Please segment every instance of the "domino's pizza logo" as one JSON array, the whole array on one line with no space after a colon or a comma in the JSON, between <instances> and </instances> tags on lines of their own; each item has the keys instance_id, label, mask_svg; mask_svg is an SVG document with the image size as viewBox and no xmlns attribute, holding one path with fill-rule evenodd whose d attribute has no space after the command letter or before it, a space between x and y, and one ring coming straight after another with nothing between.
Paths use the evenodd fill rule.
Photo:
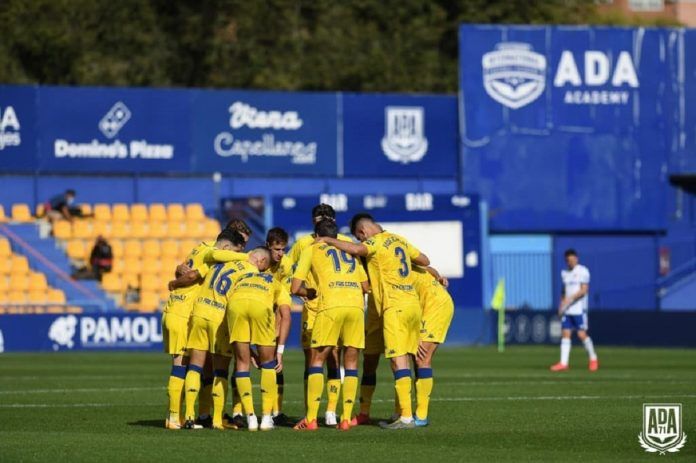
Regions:
<instances>
[{"instance_id":1,"label":"domino's pizza logo","mask_svg":"<svg viewBox=\"0 0 696 463\"><path fill-rule=\"evenodd\" d=\"M100 130L104 135L106 137L110 139L114 138L123 127L127 123L131 116L131 113L129 109L123 102L119 101L113 105L111 109L103 116L98 125Z\"/></svg>"},{"instance_id":2,"label":"domino's pizza logo","mask_svg":"<svg viewBox=\"0 0 696 463\"><path fill-rule=\"evenodd\" d=\"M532 103L543 93L546 82L545 76L547 64L545 56L534 52L530 44L515 42L498 43L495 50L482 55L482 71L484 87L489 96L503 105L512 109L518 109Z\"/></svg>"},{"instance_id":3,"label":"domino's pizza logo","mask_svg":"<svg viewBox=\"0 0 696 463\"><path fill-rule=\"evenodd\" d=\"M51 325L48 334L49 339L54 342L53 346L53 350L59 350L62 346L71 349L74 347L74 343L73 339L76 333L77 323L77 317L71 315L58 317Z\"/></svg>"},{"instance_id":4,"label":"domino's pizza logo","mask_svg":"<svg viewBox=\"0 0 696 463\"><path fill-rule=\"evenodd\" d=\"M424 123L424 107L407 107L387 106L385 110L385 134L381 143L382 149L386 157L391 161L406 164L419 161L427 154L428 141L425 136Z\"/></svg>"}]
</instances>

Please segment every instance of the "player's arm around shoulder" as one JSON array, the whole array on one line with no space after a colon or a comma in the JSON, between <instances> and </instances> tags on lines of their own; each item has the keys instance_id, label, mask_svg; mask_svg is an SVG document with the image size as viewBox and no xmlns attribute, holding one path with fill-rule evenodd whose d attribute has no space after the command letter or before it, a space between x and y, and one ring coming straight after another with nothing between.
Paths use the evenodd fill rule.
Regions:
<instances>
[{"instance_id":1,"label":"player's arm around shoulder","mask_svg":"<svg viewBox=\"0 0 696 463\"><path fill-rule=\"evenodd\" d=\"M318 237L315 242L318 243L325 243L338 249L354 256L365 257L369 256L371 253L367 243L369 240L364 243L355 243L351 241L344 241L336 238L324 237Z\"/></svg>"},{"instance_id":2,"label":"player's arm around shoulder","mask_svg":"<svg viewBox=\"0 0 696 463\"><path fill-rule=\"evenodd\" d=\"M312 288L306 288L304 285L312 266L312 259L314 248L314 246L309 246L303 250L297 263L292 277L291 288L291 293L311 300L316 298L316 290Z\"/></svg>"}]
</instances>

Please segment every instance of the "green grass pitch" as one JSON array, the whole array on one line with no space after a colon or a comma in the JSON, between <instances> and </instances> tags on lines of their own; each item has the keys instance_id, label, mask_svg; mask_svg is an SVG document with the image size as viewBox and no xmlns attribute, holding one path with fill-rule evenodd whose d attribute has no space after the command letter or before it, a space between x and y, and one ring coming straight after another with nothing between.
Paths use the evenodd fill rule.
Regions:
<instances>
[{"instance_id":1,"label":"green grass pitch","mask_svg":"<svg viewBox=\"0 0 696 463\"><path fill-rule=\"evenodd\" d=\"M576 345L571 356L571 372L550 374L546 367L557 360L558 347L512 347L500 355L492 348L442 348L434 362L435 385L428 428L390 432L374 426L362 426L345 433L326 427L315 433L300 433L286 427L269 432L223 431L167 431L162 428L166 406L167 357L163 354L111 353L0 354L0 462L31 461L178 461L195 462L220 461L277 461L380 462L421 461L440 463L455 461L627 461L696 461L696 350L598 348L602 369L593 375L587 371L585 351ZM680 453L661 455L644 453L637 440L642 424L642 404L646 402L675 402L683 404L683 427L689 438ZM302 414L301 354L297 351L286 354L286 412L296 418ZM385 418L392 414L393 381L384 361L378 377L373 416ZM261 400L255 387L256 404Z\"/></svg>"}]
</instances>

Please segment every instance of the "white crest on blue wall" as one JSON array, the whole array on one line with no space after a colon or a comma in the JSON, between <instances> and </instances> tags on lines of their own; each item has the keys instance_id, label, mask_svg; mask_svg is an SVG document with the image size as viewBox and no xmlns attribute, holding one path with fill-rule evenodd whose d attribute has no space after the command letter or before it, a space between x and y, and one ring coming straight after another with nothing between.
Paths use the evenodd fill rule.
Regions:
<instances>
[{"instance_id":1,"label":"white crest on blue wall","mask_svg":"<svg viewBox=\"0 0 696 463\"><path fill-rule=\"evenodd\" d=\"M498 43L495 50L484 54L482 58L482 70L484 87L489 96L498 102L512 109L518 109L536 100L544 91L546 80L545 76L547 63L544 55L534 52L530 44L514 42Z\"/></svg>"},{"instance_id":2,"label":"white crest on blue wall","mask_svg":"<svg viewBox=\"0 0 696 463\"><path fill-rule=\"evenodd\" d=\"M424 107L417 107L387 106L385 110L385 134L381 143L384 154L391 161L405 164L420 161L426 153L428 148L428 141L425 136L424 123Z\"/></svg>"}]
</instances>

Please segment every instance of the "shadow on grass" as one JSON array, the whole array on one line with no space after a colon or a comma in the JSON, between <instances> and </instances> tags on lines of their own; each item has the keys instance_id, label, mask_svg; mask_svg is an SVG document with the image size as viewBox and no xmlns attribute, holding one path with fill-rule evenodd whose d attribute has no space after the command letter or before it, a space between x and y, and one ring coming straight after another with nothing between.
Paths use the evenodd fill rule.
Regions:
<instances>
[{"instance_id":1,"label":"shadow on grass","mask_svg":"<svg viewBox=\"0 0 696 463\"><path fill-rule=\"evenodd\" d=\"M161 418L156 420L142 420L126 423L130 426L149 427L153 427L160 428L164 429L164 422Z\"/></svg>"}]
</instances>

